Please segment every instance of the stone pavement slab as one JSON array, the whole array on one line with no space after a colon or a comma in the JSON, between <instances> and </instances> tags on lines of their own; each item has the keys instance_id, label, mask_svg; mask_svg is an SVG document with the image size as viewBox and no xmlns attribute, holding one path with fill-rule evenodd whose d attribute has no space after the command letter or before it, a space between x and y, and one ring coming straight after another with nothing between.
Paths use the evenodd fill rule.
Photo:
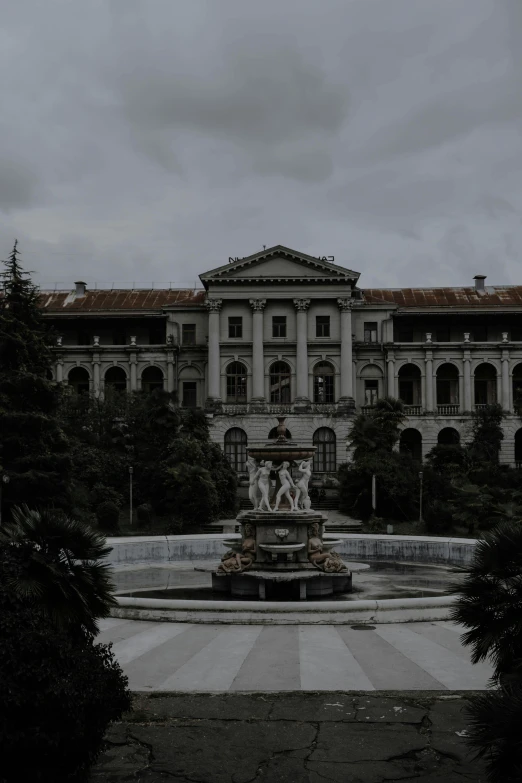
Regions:
<instances>
[{"instance_id":1,"label":"stone pavement slab","mask_svg":"<svg viewBox=\"0 0 522 783\"><path fill-rule=\"evenodd\" d=\"M462 629L444 622L378 624L374 626L290 625L273 626L123 621L115 625L113 617L100 621L100 642L114 642L113 650L129 680L129 686L133 691L156 692L253 692L363 690L370 692L385 690L477 690L485 688L493 672L488 663L471 664L469 650L459 642Z\"/></svg>"},{"instance_id":2,"label":"stone pavement slab","mask_svg":"<svg viewBox=\"0 0 522 783\"><path fill-rule=\"evenodd\" d=\"M202 783L321 783L328 781L347 783L383 783L387 781L409 780L430 783L437 781L487 783L482 764L472 760L465 744L466 723L466 693L445 695L441 692L413 691L369 695L363 692L300 693L134 694L133 710L107 732L105 749L91 773L90 783L123 783L127 781Z\"/></svg>"}]
</instances>

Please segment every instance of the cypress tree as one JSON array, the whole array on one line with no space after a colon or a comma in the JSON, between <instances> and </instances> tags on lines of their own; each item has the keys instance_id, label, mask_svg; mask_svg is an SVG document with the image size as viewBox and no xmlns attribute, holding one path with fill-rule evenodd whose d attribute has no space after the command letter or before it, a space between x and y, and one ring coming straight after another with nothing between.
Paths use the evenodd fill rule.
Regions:
<instances>
[{"instance_id":1,"label":"cypress tree","mask_svg":"<svg viewBox=\"0 0 522 783\"><path fill-rule=\"evenodd\" d=\"M8 260L3 261L3 292L0 296L0 470L9 482L2 481L3 499L2 506L4 514L9 514L9 508L14 504L27 503L34 507L46 505L68 508L68 479L71 466L67 440L59 425L57 415L62 391L51 379L53 331L44 322L39 306L39 294L28 273L23 270L16 241Z\"/></svg>"}]
</instances>

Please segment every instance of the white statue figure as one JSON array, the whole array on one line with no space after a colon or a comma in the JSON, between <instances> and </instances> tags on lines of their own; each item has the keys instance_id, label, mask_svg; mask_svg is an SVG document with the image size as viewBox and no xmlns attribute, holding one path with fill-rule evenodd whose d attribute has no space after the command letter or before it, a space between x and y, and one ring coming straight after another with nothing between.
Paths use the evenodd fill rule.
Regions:
<instances>
[{"instance_id":1,"label":"white statue figure","mask_svg":"<svg viewBox=\"0 0 522 783\"><path fill-rule=\"evenodd\" d=\"M279 505L283 496L286 497L290 505L290 510L294 511L294 502L290 492L291 488L295 489L296 488L292 478L288 470L290 463L285 460L278 469L281 486L276 496L275 511L279 510Z\"/></svg>"},{"instance_id":2,"label":"white statue figure","mask_svg":"<svg viewBox=\"0 0 522 783\"><path fill-rule=\"evenodd\" d=\"M258 470L255 476L255 482L257 482L257 488L261 495L261 500L259 503L257 510L261 511L265 505L265 510L272 512L269 501L269 494L271 486L270 476L272 468L272 461L266 461Z\"/></svg>"},{"instance_id":3,"label":"white statue figure","mask_svg":"<svg viewBox=\"0 0 522 783\"><path fill-rule=\"evenodd\" d=\"M305 510L309 510L311 505L309 501L308 485L312 474L311 467L311 459L303 460L297 468L302 475L298 481L296 487L296 491L294 505L295 510L303 509Z\"/></svg>"},{"instance_id":4,"label":"white statue figure","mask_svg":"<svg viewBox=\"0 0 522 783\"><path fill-rule=\"evenodd\" d=\"M249 498L255 510L257 510L259 505L258 498L259 498L258 487L256 479L258 468L256 461L253 457L249 457L246 463L246 468L249 474Z\"/></svg>"}]
</instances>

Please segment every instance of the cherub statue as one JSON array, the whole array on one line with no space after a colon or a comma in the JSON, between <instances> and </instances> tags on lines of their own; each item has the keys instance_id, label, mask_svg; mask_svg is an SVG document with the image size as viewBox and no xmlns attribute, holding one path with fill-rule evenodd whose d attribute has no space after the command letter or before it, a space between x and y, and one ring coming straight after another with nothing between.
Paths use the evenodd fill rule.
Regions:
<instances>
[{"instance_id":1,"label":"cherub statue","mask_svg":"<svg viewBox=\"0 0 522 783\"><path fill-rule=\"evenodd\" d=\"M276 497L275 507L275 511L279 510L279 505L283 496L285 496L290 504L290 510L294 511L294 502L290 490L291 488L295 489L296 488L292 478L288 470L290 463L285 460L278 469L279 477L281 485Z\"/></svg>"},{"instance_id":2,"label":"cherub statue","mask_svg":"<svg viewBox=\"0 0 522 783\"><path fill-rule=\"evenodd\" d=\"M246 468L249 474L249 498L255 510L257 510L259 505L258 498L258 486L256 480L256 476L258 469L256 461L253 457L249 457L246 463Z\"/></svg>"},{"instance_id":3,"label":"cherub statue","mask_svg":"<svg viewBox=\"0 0 522 783\"><path fill-rule=\"evenodd\" d=\"M308 486L311 476L311 459L303 460L298 467L298 469L302 474L296 485L296 491L294 503L294 510L298 510L300 508L307 510L310 508L310 504L305 502L309 499Z\"/></svg>"},{"instance_id":4,"label":"cherub statue","mask_svg":"<svg viewBox=\"0 0 522 783\"><path fill-rule=\"evenodd\" d=\"M255 561L256 555L255 528L248 523L244 524L244 537L241 546L241 552L228 551L223 557L218 569L226 573L241 572L249 569Z\"/></svg>"},{"instance_id":5,"label":"cherub statue","mask_svg":"<svg viewBox=\"0 0 522 783\"><path fill-rule=\"evenodd\" d=\"M258 470L255 476L255 480L257 483L257 488L261 495L261 500L256 510L262 511L264 505L266 510L270 512L272 511L269 500L269 494L271 485L270 478L272 467L272 461L266 461Z\"/></svg>"},{"instance_id":6,"label":"cherub statue","mask_svg":"<svg viewBox=\"0 0 522 783\"><path fill-rule=\"evenodd\" d=\"M326 572L337 572L346 571L347 568L337 553L331 552L323 552L323 543L319 535L319 523L314 523L308 527L308 557L310 562L318 568Z\"/></svg>"}]
</instances>

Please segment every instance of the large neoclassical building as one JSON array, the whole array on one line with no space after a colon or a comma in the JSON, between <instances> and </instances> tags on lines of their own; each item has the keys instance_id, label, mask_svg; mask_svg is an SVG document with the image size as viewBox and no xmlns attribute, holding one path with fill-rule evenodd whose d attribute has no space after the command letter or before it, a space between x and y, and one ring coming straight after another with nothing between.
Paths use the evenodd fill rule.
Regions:
<instances>
[{"instance_id":1,"label":"large neoclassical building","mask_svg":"<svg viewBox=\"0 0 522 783\"><path fill-rule=\"evenodd\" d=\"M316 445L315 473L329 475L347 458L347 438L354 413L367 411L385 394L402 398L409 416L401 436L401 447L421 460L435 444L465 441L469 436L470 411L497 400L506 412L501 461L512 464L522 462L522 423L517 412L522 402L522 286L487 286L483 275L477 275L469 288L365 289L358 286L360 274L323 258L316 258L279 245L244 258L235 259L200 276L204 290L94 290L81 281L72 292L41 292L42 309L60 334L55 351L55 378L79 392L88 391L100 396L108 386L123 390L164 388L176 392L180 406L204 408L212 422L212 438L222 446L238 471L243 471L247 446L265 442L283 414L293 440Z\"/></svg>"}]
</instances>

